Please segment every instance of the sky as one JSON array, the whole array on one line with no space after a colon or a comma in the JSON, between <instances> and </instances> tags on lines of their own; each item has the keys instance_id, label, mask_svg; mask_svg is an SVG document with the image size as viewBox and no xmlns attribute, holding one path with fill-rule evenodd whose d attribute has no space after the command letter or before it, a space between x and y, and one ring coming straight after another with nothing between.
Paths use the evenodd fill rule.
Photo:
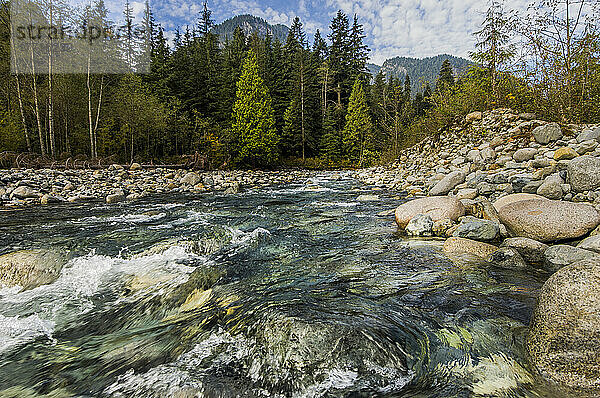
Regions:
<instances>
[{"instance_id":1,"label":"sky","mask_svg":"<svg viewBox=\"0 0 600 398\"><path fill-rule=\"evenodd\" d=\"M445 53L457 56L468 57L468 53L473 50L475 41L472 33L479 29L487 6L486 0L364 0L353 1L343 0L272 0L209 0L208 4L216 23L240 14L252 14L263 18L270 23L280 23L289 26L296 15L301 18L310 39L318 28L322 34L329 34L329 22L339 8L352 18L355 13L364 27L366 38L366 44L371 48L370 61L380 65L387 59L397 56L404 56L421 58ZM197 20L202 7L202 0L149 0L155 16L171 38L177 26L193 25ZM528 0L506 0L507 7L522 9L527 6ZM135 12L140 16L144 8L143 0L131 2ZM117 0L108 0L106 5L116 5Z\"/></svg>"}]
</instances>

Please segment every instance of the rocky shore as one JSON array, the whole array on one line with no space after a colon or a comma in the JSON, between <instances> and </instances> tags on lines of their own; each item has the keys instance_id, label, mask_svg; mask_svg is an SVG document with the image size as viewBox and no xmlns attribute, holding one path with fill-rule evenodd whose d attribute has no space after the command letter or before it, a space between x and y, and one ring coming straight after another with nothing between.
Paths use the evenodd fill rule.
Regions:
<instances>
[{"instance_id":1,"label":"rocky shore","mask_svg":"<svg viewBox=\"0 0 600 398\"><path fill-rule=\"evenodd\" d=\"M35 170L0 170L0 205L9 206L102 200L111 203L137 199L148 195L167 193L191 193L214 192L237 193L240 189L263 187L297 181L310 175L308 171L226 171L198 172L183 170L171 170L158 168L144 169L138 164L134 163L127 169L120 165L114 165L102 170L53 170L49 169Z\"/></svg>"},{"instance_id":2,"label":"rocky shore","mask_svg":"<svg viewBox=\"0 0 600 398\"><path fill-rule=\"evenodd\" d=\"M473 112L447 130L403 151L397 163L390 166L363 170L357 173L357 177L367 184L406 192L409 200L396 209L395 216L398 227L410 236L434 236L446 239L442 250L450 257L472 256L500 267L535 272L547 272L549 278L541 290L527 338L527 349L533 365L543 377L562 389L576 390L580 394L600 395L600 362L597 358L600 345L600 125L561 125L538 120L534 114L518 114L509 109L497 109L485 113Z\"/></svg>"}]
</instances>

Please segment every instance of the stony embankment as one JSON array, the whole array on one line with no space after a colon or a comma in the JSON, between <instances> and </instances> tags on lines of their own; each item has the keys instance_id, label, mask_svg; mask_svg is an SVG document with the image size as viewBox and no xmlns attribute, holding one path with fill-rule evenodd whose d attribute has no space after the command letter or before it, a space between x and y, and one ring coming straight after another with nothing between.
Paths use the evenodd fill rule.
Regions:
<instances>
[{"instance_id":1,"label":"stony embankment","mask_svg":"<svg viewBox=\"0 0 600 398\"><path fill-rule=\"evenodd\" d=\"M102 170L53 170L49 169L35 170L0 170L0 205L14 206L95 200L104 200L108 203L137 199L151 194L172 193L191 193L214 192L236 193L242 188L263 187L297 181L309 176L309 172L301 171L231 171L197 172L182 170L172 170L157 168L145 169L135 163L127 169L119 165L114 165Z\"/></svg>"},{"instance_id":2,"label":"stony embankment","mask_svg":"<svg viewBox=\"0 0 600 398\"><path fill-rule=\"evenodd\" d=\"M357 177L367 184L404 191L410 199L395 210L396 223L406 234L414 236L435 236L445 238L443 249L449 257L475 256L499 267L522 270L545 270L551 276L541 290L527 339L527 349L534 366L542 376L559 386L596 396L600 393L600 362L597 357L600 348L600 125L560 125L539 120L532 114L517 114L507 108L487 112L475 112L437 137L431 137L402 153L396 165L359 171Z\"/></svg>"}]
</instances>

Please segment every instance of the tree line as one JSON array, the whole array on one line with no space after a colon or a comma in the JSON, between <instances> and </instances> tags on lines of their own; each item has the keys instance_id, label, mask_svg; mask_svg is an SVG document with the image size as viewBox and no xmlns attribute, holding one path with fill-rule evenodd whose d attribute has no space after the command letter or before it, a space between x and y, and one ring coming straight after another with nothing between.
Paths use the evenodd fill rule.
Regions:
<instances>
[{"instance_id":1,"label":"tree line","mask_svg":"<svg viewBox=\"0 0 600 398\"><path fill-rule=\"evenodd\" d=\"M156 23L147 3L142 23L148 31L148 73L96 74L91 72L75 74L11 74L9 0L0 3L0 92L0 151L34 152L53 160L82 155L91 158L111 157L121 162L177 162L183 156L193 154L202 158L206 167L268 167L291 165L324 167L343 166L363 166L394 159L400 148L448 126L459 114L503 106L536 113L541 117L566 123L599 120L600 76L597 14L582 11L589 0L543 0L525 16L508 11L496 0L491 1L481 30L477 32L477 46L471 57L479 63L467 73L456 77L448 60L444 62L434 85L423 81L416 94L408 77L403 80L381 74L371 78L366 66L370 49L364 44L365 33L357 17L350 18L339 10L332 20L328 36L317 31L310 43L299 18L295 18L285 42L255 32L247 36L238 27L230 37L222 38L214 33L214 22L205 2L196 25L178 29L170 46L161 25ZM106 23L108 12L102 0L76 16L84 20L92 15ZM133 22L128 2L123 13L127 25ZM131 63L136 54L122 53L123 60Z\"/></svg>"}]
</instances>

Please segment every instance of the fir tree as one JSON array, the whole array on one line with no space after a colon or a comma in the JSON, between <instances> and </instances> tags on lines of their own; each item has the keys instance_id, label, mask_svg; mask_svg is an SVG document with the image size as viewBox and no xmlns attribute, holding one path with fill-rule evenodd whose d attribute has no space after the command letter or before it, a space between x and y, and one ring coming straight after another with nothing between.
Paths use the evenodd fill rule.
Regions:
<instances>
[{"instance_id":1,"label":"fir tree","mask_svg":"<svg viewBox=\"0 0 600 398\"><path fill-rule=\"evenodd\" d=\"M373 148L372 133L373 128L365 93L361 79L356 79L354 83L346 116L346 123L343 133L343 152L346 158L353 162L358 162L358 166L362 166L365 158L365 154L371 152Z\"/></svg>"},{"instance_id":2,"label":"fir tree","mask_svg":"<svg viewBox=\"0 0 600 398\"><path fill-rule=\"evenodd\" d=\"M370 50L368 48L363 42L365 37L363 27L358 21L357 15L355 13L352 27L350 33L350 47L351 55L350 60L352 72L351 78L365 78L367 73L366 63L368 59L368 54Z\"/></svg>"},{"instance_id":3,"label":"fir tree","mask_svg":"<svg viewBox=\"0 0 600 398\"><path fill-rule=\"evenodd\" d=\"M452 66L447 58L442 64L438 78L436 84L436 91L443 91L453 86L455 82L454 78Z\"/></svg>"},{"instance_id":4,"label":"fir tree","mask_svg":"<svg viewBox=\"0 0 600 398\"><path fill-rule=\"evenodd\" d=\"M277 146L279 139L276 131L271 99L267 88L259 73L256 55L251 49L245 60L240 78L237 84L236 100L233 107L232 141L235 152L234 162L239 165L260 166L270 166L278 159Z\"/></svg>"},{"instance_id":5,"label":"fir tree","mask_svg":"<svg viewBox=\"0 0 600 398\"><path fill-rule=\"evenodd\" d=\"M329 36L331 43L329 50L329 66L332 72L332 81L335 92L337 96L337 103L338 107L342 107L342 98L344 97L350 77L351 47L349 24L348 18L340 9L331 23L330 28L331 32Z\"/></svg>"}]
</instances>

